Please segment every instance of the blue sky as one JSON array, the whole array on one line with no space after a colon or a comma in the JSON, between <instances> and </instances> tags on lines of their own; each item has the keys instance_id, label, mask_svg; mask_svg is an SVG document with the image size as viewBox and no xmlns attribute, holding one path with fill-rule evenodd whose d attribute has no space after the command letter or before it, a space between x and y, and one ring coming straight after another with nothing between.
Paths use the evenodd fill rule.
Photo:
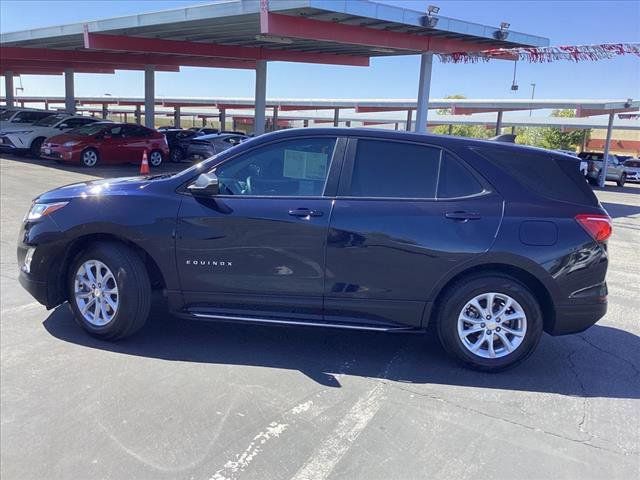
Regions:
<instances>
[{"instance_id":1,"label":"blue sky","mask_svg":"<svg viewBox=\"0 0 640 480\"><path fill-rule=\"evenodd\" d=\"M536 98L640 98L640 60L635 56L597 62L536 64L519 62L517 76L520 91L513 93L510 88L513 72L513 62L495 61L480 64L456 65L434 63L431 96L435 98L453 94L463 94L470 98L528 98L531 94L531 83L536 82ZM550 38L552 45L560 45L629 42L640 42L640 1L505 1L380 0L384 2L424 11L428 3L440 6L440 15L496 26L502 21L509 21L511 29ZM415 55L373 60L369 68L331 66L275 62L269 63L267 96L301 98L414 98L417 93L419 59ZM4 32L202 4L208 2L170 0L124 1L69 1L1 0L0 5L0 29ZM179 73L156 73L156 95L161 96L253 96L254 76L252 71L186 68ZM75 89L78 96L88 95L143 96L143 76L141 72L120 71L115 75L77 75ZM64 89L63 77L24 76L22 80L25 95L63 95Z\"/></svg>"}]
</instances>

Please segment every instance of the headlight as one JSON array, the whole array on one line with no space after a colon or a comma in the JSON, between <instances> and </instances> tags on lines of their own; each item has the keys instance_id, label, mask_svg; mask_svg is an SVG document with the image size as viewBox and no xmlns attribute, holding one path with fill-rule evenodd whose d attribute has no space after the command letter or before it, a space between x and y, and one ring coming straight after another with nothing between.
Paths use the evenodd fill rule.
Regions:
<instances>
[{"instance_id":1,"label":"headlight","mask_svg":"<svg viewBox=\"0 0 640 480\"><path fill-rule=\"evenodd\" d=\"M69 141L62 144L62 147L71 147L79 144L81 142L77 141Z\"/></svg>"},{"instance_id":2,"label":"headlight","mask_svg":"<svg viewBox=\"0 0 640 480\"><path fill-rule=\"evenodd\" d=\"M54 203L34 203L31 208L27 215L26 220L35 220L39 219L44 216L48 215L63 207L69 203L67 202L58 202Z\"/></svg>"}]
</instances>

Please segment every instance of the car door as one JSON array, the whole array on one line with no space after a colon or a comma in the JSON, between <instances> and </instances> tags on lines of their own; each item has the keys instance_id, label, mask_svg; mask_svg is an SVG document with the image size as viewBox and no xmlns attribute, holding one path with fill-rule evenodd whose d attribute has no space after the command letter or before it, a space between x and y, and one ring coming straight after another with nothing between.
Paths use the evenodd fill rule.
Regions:
<instances>
[{"instance_id":1,"label":"car door","mask_svg":"<svg viewBox=\"0 0 640 480\"><path fill-rule=\"evenodd\" d=\"M176 241L176 258L185 302L191 308L207 314L252 317L321 319L324 282L324 256L332 202L329 190L337 188L337 174L342 157L344 141L332 136L312 136L303 138L287 139L262 144L234 156L212 170L219 180L219 194L206 199L185 194L179 213Z\"/></svg>"},{"instance_id":2,"label":"car door","mask_svg":"<svg viewBox=\"0 0 640 480\"><path fill-rule=\"evenodd\" d=\"M106 128L98 137L98 148L100 156L100 161L106 163L126 163L130 161L129 158L130 152L127 151L126 146L126 140L123 133L123 125L115 125Z\"/></svg>"},{"instance_id":3,"label":"car door","mask_svg":"<svg viewBox=\"0 0 640 480\"><path fill-rule=\"evenodd\" d=\"M502 201L477 174L452 154L437 147L416 143L365 138L350 140L330 224L326 255L325 320L372 324L385 323L420 326L427 301L431 300L430 293L441 278L451 269L490 248L499 225L502 213Z\"/></svg>"},{"instance_id":4,"label":"car door","mask_svg":"<svg viewBox=\"0 0 640 480\"><path fill-rule=\"evenodd\" d=\"M123 131L125 140L124 147L128 161L134 163L141 163L144 152L150 153L150 139L152 131L144 127L136 125L123 125Z\"/></svg>"}]
</instances>

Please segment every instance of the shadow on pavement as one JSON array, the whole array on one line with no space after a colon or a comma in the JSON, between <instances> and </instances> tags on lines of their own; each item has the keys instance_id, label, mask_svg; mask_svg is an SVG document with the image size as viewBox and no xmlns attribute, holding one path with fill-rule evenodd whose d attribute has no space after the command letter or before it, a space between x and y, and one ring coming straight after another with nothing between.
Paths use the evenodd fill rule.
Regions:
<instances>
[{"instance_id":1,"label":"shadow on pavement","mask_svg":"<svg viewBox=\"0 0 640 480\"><path fill-rule=\"evenodd\" d=\"M611 218L616 218L627 217L640 214L640 196L638 199L639 204L637 205L622 204L616 203L602 202L602 206L606 209L609 214Z\"/></svg>"},{"instance_id":2,"label":"shadow on pavement","mask_svg":"<svg viewBox=\"0 0 640 480\"><path fill-rule=\"evenodd\" d=\"M589 397L640 398L640 337L619 329L597 325L582 334L563 337L543 336L538 349L529 360L514 369L498 374L479 373L460 367L448 358L433 337L419 334L391 334L305 327L272 327L182 320L171 316L155 307L146 326L134 337L115 343L101 341L90 336L77 326L66 303L55 309L43 323L47 331L58 339L86 347L129 355L172 361L258 366L280 369L298 370L324 386L341 387L337 374L375 378L380 377L385 365L401 351L399 362L384 375L384 379L413 384L438 384L548 393L572 396Z\"/></svg>"},{"instance_id":3,"label":"shadow on pavement","mask_svg":"<svg viewBox=\"0 0 640 480\"><path fill-rule=\"evenodd\" d=\"M37 159L27 156L11 155L3 152L1 155L3 159L14 162L42 167L50 168L62 171L87 175L103 178L109 178L137 176L140 168L140 164L119 164L99 166L92 168L88 168L77 165L72 165L61 163L46 159ZM151 174L176 172L184 169L190 166L192 162L181 162L177 163L163 162L160 167L155 168L151 167Z\"/></svg>"}]
</instances>

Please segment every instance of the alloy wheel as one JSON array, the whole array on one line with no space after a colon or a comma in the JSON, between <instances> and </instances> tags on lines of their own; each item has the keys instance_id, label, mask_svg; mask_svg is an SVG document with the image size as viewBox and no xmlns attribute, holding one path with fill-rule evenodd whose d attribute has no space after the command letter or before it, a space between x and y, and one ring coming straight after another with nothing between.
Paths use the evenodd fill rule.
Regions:
<instances>
[{"instance_id":1,"label":"alloy wheel","mask_svg":"<svg viewBox=\"0 0 640 480\"><path fill-rule=\"evenodd\" d=\"M103 263L97 260L87 260L77 270L74 283L74 295L76 304L84 319L92 325L100 327L109 323L117 313L119 304L119 294L117 284L114 276L110 269Z\"/></svg>"}]
</instances>

